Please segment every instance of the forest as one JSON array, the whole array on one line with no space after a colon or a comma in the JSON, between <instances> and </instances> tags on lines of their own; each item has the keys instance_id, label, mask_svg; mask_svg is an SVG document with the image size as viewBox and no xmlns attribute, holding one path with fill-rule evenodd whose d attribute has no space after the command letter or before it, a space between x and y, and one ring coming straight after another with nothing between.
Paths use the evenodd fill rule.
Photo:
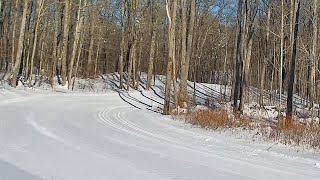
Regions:
<instances>
[{"instance_id":1,"label":"forest","mask_svg":"<svg viewBox=\"0 0 320 180\"><path fill-rule=\"evenodd\" d=\"M320 43L319 30L320 6L318 0L0 0L0 179L27 180L167 180L178 179L201 180L233 180L238 179L253 180L320 180Z\"/></svg>"},{"instance_id":2,"label":"forest","mask_svg":"<svg viewBox=\"0 0 320 180\"><path fill-rule=\"evenodd\" d=\"M320 95L318 89L319 67L318 25L319 9L318 0L165 0L48 0L0 0L0 78L14 87L20 82L32 88L37 80L54 86L58 84L72 89L76 78L93 79L107 73L118 72L120 76L119 88L128 90L138 88L141 73L147 73L147 81L146 90L150 88L155 75L166 75L166 81L163 114L170 114L172 109L196 103L193 96L187 92L188 81L224 85L224 95L219 101L232 102L235 113L243 114L244 104L255 101L261 106L273 105L290 120L294 115L295 106L302 106L308 108L310 116L314 119L318 116L318 104ZM227 89L232 91L227 95Z\"/></svg>"}]
</instances>

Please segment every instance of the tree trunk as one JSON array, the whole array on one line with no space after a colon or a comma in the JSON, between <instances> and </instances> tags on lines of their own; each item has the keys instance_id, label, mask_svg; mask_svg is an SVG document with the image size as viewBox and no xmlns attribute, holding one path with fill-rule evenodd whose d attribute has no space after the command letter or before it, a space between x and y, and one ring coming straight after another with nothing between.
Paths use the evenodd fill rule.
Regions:
<instances>
[{"instance_id":1,"label":"tree trunk","mask_svg":"<svg viewBox=\"0 0 320 180\"><path fill-rule=\"evenodd\" d=\"M173 0L173 2L172 15L170 9L171 0L166 0L166 8L167 14L169 21L169 32L168 30L169 36L169 55L167 67L165 90L165 99L163 111L163 114L167 115L170 114L170 107L171 99L170 101L171 92L173 68L173 64L175 61L175 32L176 24L177 4L177 0Z\"/></svg>"},{"instance_id":2,"label":"tree trunk","mask_svg":"<svg viewBox=\"0 0 320 180\"><path fill-rule=\"evenodd\" d=\"M67 54L68 46L69 28L69 6L70 0L64 0L64 4L63 27L63 33L62 44L61 61L61 70L62 84L63 86L66 85L67 73Z\"/></svg>"},{"instance_id":3,"label":"tree trunk","mask_svg":"<svg viewBox=\"0 0 320 180\"><path fill-rule=\"evenodd\" d=\"M137 90L139 86L141 71L141 62L142 58L143 44L143 36L141 32L141 28L139 25L139 36L140 34L139 43L139 47L138 60L136 68L136 79L135 77L136 81L135 88Z\"/></svg>"},{"instance_id":4,"label":"tree trunk","mask_svg":"<svg viewBox=\"0 0 320 180\"><path fill-rule=\"evenodd\" d=\"M15 15L13 18L14 18L12 24L13 22L12 35L12 42L11 57L11 70L13 70L15 62L15 48L16 44L15 42L16 30L16 26L18 18L18 8L19 0L15 0L15 7L13 11Z\"/></svg>"},{"instance_id":5,"label":"tree trunk","mask_svg":"<svg viewBox=\"0 0 320 180\"><path fill-rule=\"evenodd\" d=\"M93 56L94 38L95 22L96 15L95 11L97 10L93 9L91 15L91 21L90 38L90 44L88 54L88 55L87 72L86 70L87 74L87 78L93 78L94 69L93 64Z\"/></svg>"},{"instance_id":6,"label":"tree trunk","mask_svg":"<svg viewBox=\"0 0 320 180\"><path fill-rule=\"evenodd\" d=\"M95 64L94 69L94 77L98 76L97 75L98 61L99 60L100 46L101 42L99 38L98 43L96 53L95 63L94 66ZM99 36L100 38L101 32L101 27L99 27Z\"/></svg>"},{"instance_id":7,"label":"tree trunk","mask_svg":"<svg viewBox=\"0 0 320 180\"><path fill-rule=\"evenodd\" d=\"M181 35L181 74L180 89L179 102L179 106L184 107L186 104L187 88L185 88L187 84L187 79L189 79L185 76L189 76L186 73L186 65L187 43L187 4L186 0L181 0L181 4L182 10L181 9L182 16L181 14L182 17L181 22L182 20L181 27L182 32Z\"/></svg>"},{"instance_id":8,"label":"tree trunk","mask_svg":"<svg viewBox=\"0 0 320 180\"><path fill-rule=\"evenodd\" d=\"M238 110L242 113L244 107L245 89L247 84L246 83L247 77L248 75L246 71L246 64L248 64L247 54L249 41L250 41L248 37L249 29L249 19L251 11L250 1L249 0L245 0L245 7L244 14L242 20L242 31L241 42L240 59L242 60L241 63L241 75L239 87L240 91L239 94L239 98L240 102Z\"/></svg>"},{"instance_id":9,"label":"tree trunk","mask_svg":"<svg viewBox=\"0 0 320 180\"><path fill-rule=\"evenodd\" d=\"M255 28L255 24L256 16L258 8L259 1L255 1L255 6L254 4L255 9L252 10L251 7L250 0L246 0L245 3L245 8L244 23L243 28L244 26L244 32L243 43L245 43L242 50L243 54L243 58L244 62L243 62L241 83L240 90L240 100L239 111L243 114L244 105L247 97L247 93L249 89L249 76L251 59L252 51L253 37ZM254 19L251 19L253 15Z\"/></svg>"},{"instance_id":10,"label":"tree trunk","mask_svg":"<svg viewBox=\"0 0 320 180\"><path fill-rule=\"evenodd\" d=\"M16 87L17 83L17 76L20 66L22 59L24 41L26 22L26 17L28 8L28 4L29 0L23 0L23 10L21 18L20 32L18 41L18 45L17 49L16 58L15 62L14 67L12 70L12 74L11 85L14 87Z\"/></svg>"},{"instance_id":11,"label":"tree trunk","mask_svg":"<svg viewBox=\"0 0 320 180\"><path fill-rule=\"evenodd\" d=\"M283 69L284 51L284 0L281 0L281 22L280 39L280 59L279 76L279 108L278 107L279 115L279 119L281 116L281 112L282 100L282 96L283 78Z\"/></svg>"},{"instance_id":12,"label":"tree trunk","mask_svg":"<svg viewBox=\"0 0 320 180\"><path fill-rule=\"evenodd\" d=\"M81 37L79 41L78 53L76 61L75 70L74 74L75 74L73 79L72 86L72 90L74 90L75 81L78 74L78 69L81 55L82 49L83 37Z\"/></svg>"},{"instance_id":13,"label":"tree trunk","mask_svg":"<svg viewBox=\"0 0 320 180\"><path fill-rule=\"evenodd\" d=\"M58 84L61 84L62 82L61 83L59 68L60 70L59 63L60 60L58 60L59 55L58 54L58 39L59 21L59 13L57 12L60 12L58 3L55 4L55 8L56 14L55 12L54 33L53 41L52 54L53 59L52 76L52 88L53 86L54 79L53 79L55 75L57 76Z\"/></svg>"},{"instance_id":14,"label":"tree trunk","mask_svg":"<svg viewBox=\"0 0 320 180\"><path fill-rule=\"evenodd\" d=\"M241 0L242 1L238 1L237 21L237 27L236 40L235 44L236 46L234 55L235 63L235 71L234 69L235 77L233 91L234 100L233 104L234 108L234 110L238 109L238 103L240 91L241 72L242 68L241 69L242 63L242 58L241 54L242 44L242 39L243 34L242 25L243 24L242 21L243 17L242 12L243 1Z\"/></svg>"},{"instance_id":15,"label":"tree trunk","mask_svg":"<svg viewBox=\"0 0 320 180\"><path fill-rule=\"evenodd\" d=\"M150 49L150 54L148 68L147 79L146 90L149 90L152 82L152 75L153 71L155 54L156 42L157 31L158 19L158 13L159 3L157 0L155 6L153 9L152 24L153 30L152 28L152 33ZM154 3L153 1L152 3Z\"/></svg>"},{"instance_id":16,"label":"tree trunk","mask_svg":"<svg viewBox=\"0 0 320 180\"><path fill-rule=\"evenodd\" d=\"M69 65L68 82L68 89L72 88L71 87L71 81L73 73L74 63L77 51L80 41L81 31L83 23L84 16L81 16L81 10L83 6L86 6L86 0L84 0L84 4L82 7L82 0L79 0L79 3L77 13L76 27L75 29L74 36L73 47L71 56Z\"/></svg>"},{"instance_id":17,"label":"tree trunk","mask_svg":"<svg viewBox=\"0 0 320 180\"><path fill-rule=\"evenodd\" d=\"M2 0L0 0L0 39L2 39L4 30L3 28L3 24L4 20L3 17L4 17L3 13L3 9L4 1Z\"/></svg>"},{"instance_id":18,"label":"tree trunk","mask_svg":"<svg viewBox=\"0 0 320 180\"><path fill-rule=\"evenodd\" d=\"M32 79L33 71L34 61L36 50L38 39L38 33L39 25L41 14L41 13L43 9L44 0L37 0L37 18L35 23L34 38L32 53L31 58L30 64L29 81L29 87L33 86L32 85Z\"/></svg>"},{"instance_id":19,"label":"tree trunk","mask_svg":"<svg viewBox=\"0 0 320 180\"><path fill-rule=\"evenodd\" d=\"M120 83L120 89L124 88L123 87L123 61L125 53L125 28L126 30L125 20L126 4L126 0L122 0L121 13L121 39L120 50L119 65Z\"/></svg>"},{"instance_id":20,"label":"tree trunk","mask_svg":"<svg viewBox=\"0 0 320 180\"><path fill-rule=\"evenodd\" d=\"M180 105L183 106L187 100L187 84L189 72L189 66L192 53L193 35L194 31L195 17L196 11L196 7L195 0L191 0L190 3L190 13L189 28L188 32L184 37L184 33L183 31L182 38L187 38L186 45L186 53L185 64L184 66L182 61L181 63L181 69L180 96ZM185 21L182 23L186 23L187 22L186 18ZM183 15L184 17L185 15L186 11ZM186 25L182 25L185 26L186 29ZM182 42L183 44L185 43L183 42Z\"/></svg>"},{"instance_id":21,"label":"tree trunk","mask_svg":"<svg viewBox=\"0 0 320 180\"><path fill-rule=\"evenodd\" d=\"M271 56L270 53L270 39L269 41L270 33L270 27L271 9L272 5L271 0L268 5L267 19L266 32L266 47L264 61L263 59L262 66L260 82L260 97L259 102L260 100L260 106L262 107L264 106L263 97L264 99L263 93L264 89L265 81L266 65Z\"/></svg>"},{"instance_id":22,"label":"tree trunk","mask_svg":"<svg viewBox=\"0 0 320 180\"><path fill-rule=\"evenodd\" d=\"M299 26L299 22L300 4L300 0L295 0L298 1L295 6L295 14L292 21L296 23L294 24L293 29L294 27L293 33L294 33L292 37L293 43L291 51L292 56L291 54L290 71L290 76L288 82L288 90L287 107L286 116L287 114L286 123L290 123L292 121L293 113L293 97L294 89L295 73L295 69L297 50L298 36Z\"/></svg>"},{"instance_id":23,"label":"tree trunk","mask_svg":"<svg viewBox=\"0 0 320 180\"><path fill-rule=\"evenodd\" d=\"M318 64L317 63L317 46L318 30L318 26L317 28L318 22L317 24L318 18L317 10L318 8L318 0L313 0L313 6L312 25L311 45L311 53L310 62L311 60L310 66L311 72L310 70L309 83L310 87L309 88L310 102L312 113L312 119L315 115L314 114L314 103L316 100L316 86L315 88L316 82L316 68Z\"/></svg>"},{"instance_id":24,"label":"tree trunk","mask_svg":"<svg viewBox=\"0 0 320 180\"><path fill-rule=\"evenodd\" d=\"M137 54L136 50L137 46L137 34L138 36L137 27L139 26L136 17L137 19L137 0L132 0L130 10L131 14L130 19L130 24L131 28L130 32L131 38L131 44L129 52L129 58L128 69L127 86L127 90L129 90L131 85L133 86L131 87L135 87L136 79L135 80L136 71L135 73L136 67L135 69L136 64L136 60ZM131 82L131 77L132 79L132 85Z\"/></svg>"},{"instance_id":25,"label":"tree trunk","mask_svg":"<svg viewBox=\"0 0 320 180\"><path fill-rule=\"evenodd\" d=\"M225 53L223 65L223 73L224 79L223 83L221 82L220 89L221 95L221 100L223 95L223 100L226 100L226 95L228 80L228 73L226 69L228 57L228 34L229 36L227 26L225 26ZM223 94L222 91L222 85L224 85ZM226 19L226 23L227 25L227 21Z\"/></svg>"}]
</instances>

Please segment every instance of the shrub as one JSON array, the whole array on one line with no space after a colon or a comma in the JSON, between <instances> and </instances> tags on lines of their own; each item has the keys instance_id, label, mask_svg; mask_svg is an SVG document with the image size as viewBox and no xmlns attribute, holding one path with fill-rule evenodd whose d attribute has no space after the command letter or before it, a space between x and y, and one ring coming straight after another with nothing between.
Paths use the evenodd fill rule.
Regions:
<instances>
[{"instance_id":1,"label":"shrub","mask_svg":"<svg viewBox=\"0 0 320 180\"><path fill-rule=\"evenodd\" d=\"M302 123L297 121L293 121L289 123L286 123L285 119L281 119L277 124L276 128L274 128L270 135L271 140L275 140L287 145L307 146L310 148L316 149L320 149L320 125L318 124Z\"/></svg>"},{"instance_id":2,"label":"shrub","mask_svg":"<svg viewBox=\"0 0 320 180\"><path fill-rule=\"evenodd\" d=\"M226 111L220 109L214 110L209 109L207 110L201 110L188 113L186 117L187 117L186 120L190 123L194 125L198 125L203 128L210 129L222 129L235 128L239 128L239 127L247 129L247 128L252 129L254 125L253 121L248 118L240 117L236 118L232 117L230 117Z\"/></svg>"},{"instance_id":3,"label":"shrub","mask_svg":"<svg viewBox=\"0 0 320 180\"><path fill-rule=\"evenodd\" d=\"M259 121L255 121L254 119L242 116L235 116L228 114L225 110L219 109L204 109L206 110L190 111L182 116L187 122L201 127L207 129L222 130L235 128L239 128L242 130L251 130L258 129L262 136L266 138L286 145L301 146L318 150L320 149L320 125L318 124L303 123L296 121L292 121L288 123L284 118L274 125L273 125Z\"/></svg>"}]
</instances>

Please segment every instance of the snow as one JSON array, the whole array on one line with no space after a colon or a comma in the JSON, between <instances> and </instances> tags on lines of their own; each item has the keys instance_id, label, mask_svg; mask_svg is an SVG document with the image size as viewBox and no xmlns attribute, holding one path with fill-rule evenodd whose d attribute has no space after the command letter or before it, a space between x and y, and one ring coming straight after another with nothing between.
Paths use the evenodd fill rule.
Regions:
<instances>
[{"instance_id":1,"label":"snow","mask_svg":"<svg viewBox=\"0 0 320 180\"><path fill-rule=\"evenodd\" d=\"M117 90L112 83L117 84L117 80L105 75L106 82L99 78L93 90L78 89L74 92L65 89L64 93L34 88L13 89L7 86L0 90L0 179L29 180L77 180L128 179L132 180L149 179L155 180L178 179L217 179L221 180L242 179L253 179L316 180L320 179L320 154L307 152L298 152L276 144L265 142L254 142L250 140L236 137L228 133L208 131L195 127L178 120L174 120L169 116L163 116L159 112L163 102L163 89L160 83L164 79L160 77L151 91L144 91L142 85L137 92L133 90L129 92ZM218 90L217 85L211 87ZM199 110L204 107L198 105ZM114 87L113 91L107 89Z\"/></svg>"}]
</instances>

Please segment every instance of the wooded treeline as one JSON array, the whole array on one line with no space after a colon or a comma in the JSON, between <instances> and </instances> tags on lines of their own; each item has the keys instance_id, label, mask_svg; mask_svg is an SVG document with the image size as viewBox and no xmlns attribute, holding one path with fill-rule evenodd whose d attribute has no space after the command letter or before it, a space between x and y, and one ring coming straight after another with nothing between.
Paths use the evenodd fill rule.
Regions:
<instances>
[{"instance_id":1,"label":"wooded treeline","mask_svg":"<svg viewBox=\"0 0 320 180\"><path fill-rule=\"evenodd\" d=\"M53 86L55 81L62 85L68 85L70 89L76 78L94 78L104 73L120 72L120 88L138 88L141 72L147 72L147 90L152 84L154 74L162 74L167 76L166 80L164 114L168 114L174 106L185 106L195 100L187 94L187 80L198 82L216 83L231 87L231 97L225 96L221 100L228 101L233 100L235 111L242 112L245 103L256 99L261 105L277 104L280 111L282 106L286 107L288 117L292 116L293 105L298 100L293 98L293 94L299 95L301 104L306 105L315 113L314 104L319 102L318 80L319 76L319 43L318 27L319 9L318 0L172 0L4 0L0 0L0 67L2 79L8 80L14 88L17 84L17 80L21 80L28 86L32 87L37 80L45 81Z\"/></svg>"}]
</instances>

